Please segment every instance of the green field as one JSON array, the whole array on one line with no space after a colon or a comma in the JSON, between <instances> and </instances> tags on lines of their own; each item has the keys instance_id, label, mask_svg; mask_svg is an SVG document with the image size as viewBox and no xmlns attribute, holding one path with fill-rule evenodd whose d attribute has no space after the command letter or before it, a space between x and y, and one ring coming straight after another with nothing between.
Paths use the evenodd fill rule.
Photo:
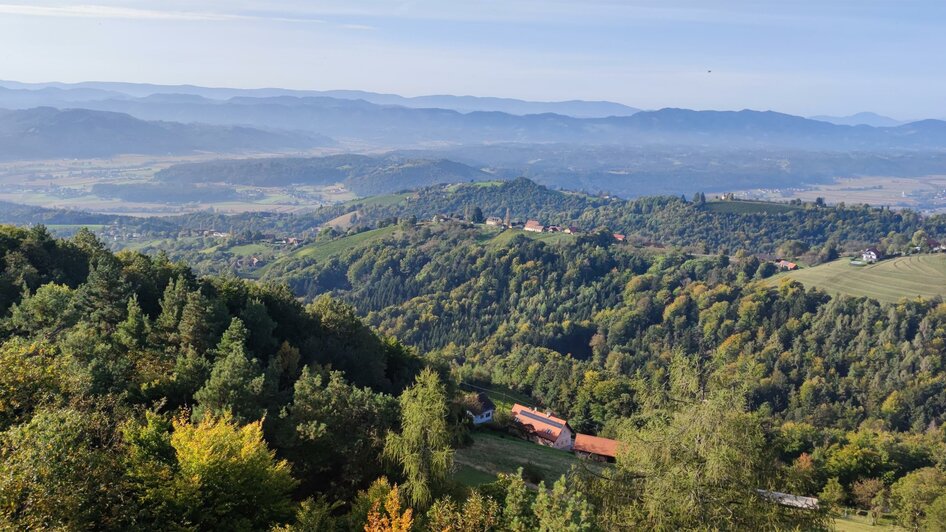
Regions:
<instances>
[{"instance_id":1,"label":"green field","mask_svg":"<svg viewBox=\"0 0 946 532\"><path fill-rule=\"evenodd\" d=\"M455 461L457 465L456 480L469 485L476 485L493 481L498 473L514 473L518 468L529 466L539 472L545 481L549 484L570 470L572 466L579 463L578 459L571 453L546 447L511 436L484 432L473 432L474 443L470 446L456 450Z\"/></svg>"},{"instance_id":2,"label":"green field","mask_svg":"<svg viewBox=\"0 0 946 532\"><path fill-rule=\"evenodd\" d=\"M388 206L398 204L410 196L412 196L412 193L402 193L400 194L394 194L374 196L354 199L346 202L342 205L351 206L358 205L367 207L368 206Z\"/></svg>"},{"instance_id":3,"label":"green field","mask_svg":"<svg viewBox=\"0 0 946 532\"><path fill-rule=\"evenodd\" d=\"M797 206L771 202L732 200L724 201L707 201L705 208L710 211L720 213L750 214L763 213L782 213L798 209Z\"/></svg>"},{"instance_id":4,"label":"green field","mask_svg":"<svg viewBox=\"0 0 946 532\"><path fill-rule=\"evenodd\" d=\"M537 240L552 244L570 240L574 235L558 232L559 233L547 233L549 232L538 233L516 229L511 229L503 231L490 240L489 244L495 246L499 247L508 245L517 235L522 235L534 240Z\"/></svg>"},{"instance_id":5,"label":"green field","mask_svg":"<svg viewBox=\"0 0 946 532\"><path fill-rule=\"evenodd\" d=\"M498 180L490 180L488 181L478 181L471 183L459 183L448 186L447 189L448 192L454 192L463 187L469 186L470 187L484 188L485 187L492 187L502 185L506 181Z\"/></svg>"},{"instance_id":6,"label":"green field","mask_svg":"<svg viewBox=\"0 0 946 532\"><path fill-rule=\"evenodd\" d=\"M862 516L850 515L845 517L835 519L835 527L838 532L891 532L899 530L904 530L899 527L886 523L890 520L886 519L876 525L871 525L867 517Z\"/></svg>"},{"instance_id":7,"label":"green field","mask_svg":"<svg viewBox=\"0 0 946 532\"><path fill-rule=\"evenodd\" d=\"M946 255L941 254L915 255L884 260L874 264L863 266L852 266L848 257L830 263L778 275L769 280L769 286L776 286L784 279L788 278L796 280L807 286L819 288L831 294L839 294L857 297L869 297L882 302L896 302L903 298L946 296Z\"/></svg>"},{"instance_id":8,"label":"green field","mask_svg":"<svg viewBox=\"0 0 946 532\"><path fill-rule=\"evenodd\" d=\"M382 228L371 230L325 242L320 242L306 245L282 257L259 270L256 274L261 275L273 265L303 258L309 258L319 262L341 254L348 250L374 242L393 234L400 229L397 225L390 225Z\"/></svg>"}]
</instances>

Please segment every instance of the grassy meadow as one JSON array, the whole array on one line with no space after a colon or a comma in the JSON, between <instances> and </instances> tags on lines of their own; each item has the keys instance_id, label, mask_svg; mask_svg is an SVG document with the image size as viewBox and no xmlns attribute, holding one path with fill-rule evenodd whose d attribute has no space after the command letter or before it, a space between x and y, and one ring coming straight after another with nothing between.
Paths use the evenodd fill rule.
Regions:
<instances>
[{"instance_id":1,"label":"grassy meadow","mask_svg":"<svg viewBox=\"0 0 946 532\"><path fill-rule=\"evenodd\" d=\"M511 436L482 431L472 433L473 441L472 445L456 450L455 461L457 466L456 479L468 485L477 485L494 481L497 473L513 473L520 467L529 468L541 474L542 479L549 484L568 472L572 466L580 463L574 455L568 452L546 447Z\"/></svg>"},{"instance_id":2,"label":"grassy meadow","mask_svg":"<svg viewBox=\"0 0 946 532\"><path fill-rule=\"evenodd\" d=\"M927 254L886 259L874 264L859 266L852 266L848 257L828 263L775 276L768 282L772 286L777 286L784 278L793 279L807 286L819 288L831 294L848 295L854 297L869 297L882 302L896 302L903 298L932 298L938 296L946 296L946 254Z\"/></svg>"}]
</instances>

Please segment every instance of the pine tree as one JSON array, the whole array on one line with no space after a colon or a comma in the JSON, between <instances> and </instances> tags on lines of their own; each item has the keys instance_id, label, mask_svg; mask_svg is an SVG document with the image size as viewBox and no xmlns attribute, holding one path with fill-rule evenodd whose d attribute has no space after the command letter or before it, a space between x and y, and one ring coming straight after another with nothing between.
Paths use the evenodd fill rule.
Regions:
<instances>
[{"instance_id":1,"label":"pine tree","mask_svg":"<svg viewBox=\"0 0 946 532\"><path fill-rule=\"evenodd\" d=\"M200 290L193 290L187 294L186 301L181 311L177 327L177 333L176 338L182 346L191 346L199 352L205 352L210 346L212 329L210 303Z\"/></svg>"},{"instance_id":2,"label":"pine tree","mask_svg":"<svg viewBox=\"0 0 946 532\"><path fill-rule=\"evenodd\" d=\"M503 519L506 528L512 532L524 532L535 530L537 525L531 507L531 498L527 487L522 477L523 468L519 468L515 475L508 475L507 481L505 504L503 511Z\"/></svg>"},{"instance_id":3,"label":"pine tree","mask_svg":"<svg viewBox=\"0 0 946 532\"><path fill-rule=\"evenodd\" d=\"M538 494L533 505L533 510L538 521L538 530L545 532L580 532L593 530L594 516L591 505L587 502L582 494L569 490L564 475L559 480L555 482L551 491L546 489L544 481L539 484Z\"/></svg>"},{"instance_id":4,"label":"pine tree","mask_svg":"<svg viewBox=\"0 0 946 532\"><path fill-rule=\"evenodd\" d=\"M276 324L269 315L266 306L258 299L252 299L247 302L240 316L249 333L248 340L248 346L252 352L260 356L266 356L276 349L277 344L273 334L276 328Z\"/></svg>"},{"instance_id":5,"label":"pine tree","mask_svg":"<svg viewBox=\"0 0 946 532\"><path fill-rule=\"evenodd\" d=\"M128 301L125 320L118 325L115 335L116 341L128 350L139 349L146 343L150 329L150 324L147 316L143 313L138 301L137 295L133 295Z\"/></svg>"},{"instance_id":6,"label":"pine tree","mask_svg":"<svg viewBox=\"0 0 946 532\"><path fill-rule=\"evenodd\" d=\"M208 414L217 416L229 414L242 423L259 419L263 413L262 401L264 378L256 360L249 358L245 345L247 332L239 318L233 318L230 326L224 334L216 349L216 359L207 382L194 396L199 405L194 411L195 417L199 419Z\"/></svg>"},{"instance_id":7,"label":"pine tree","mask_svg":"<svg viewBox=\"0 0 946 532\"><path fill-rule=\"evenodd\" d=\"M483 223L484 217L482 210L479 206L473 206L471 213L470 221L474 223Z\"/></svg>"},{"instance_id":8,"label":"pine tree","mask_svg":"<svg viewBox=\"0 0 946 532\"><path fill-rule=\"evenodd\" d=\"M112 254L103 254L93 259L89 275L85 283L76 292L76 300L77 308L86 316L88 321L107 331L111 331L118 323L124 319L128 300L131 294L130 287L122 275L121 265Z\"/></svg>"},{"instance_id":9,"label":"pine tree","mask_svg":"<svg viewBox=\"0 0 946 532\"><path fill-rule=\"evenodd\" d=\"M155 322L154 332L157 336L156 341L167 343L176 344L179 339L177 334L182 312L187 300L188 292L186 282L183 276L179 276L167 284L160 304L161 312Z\"/></svg>"},{"instance_id":10,"label":"pine tree","mask_svg":"<svg viewBox=\"0 0 946 532\"><path fill-rule=\"evenodd\" d=\"M511 211L509 207L507 207L504 219L504 224L507 228L512 226L511 225Z\"/></svg>"}]
</instances>

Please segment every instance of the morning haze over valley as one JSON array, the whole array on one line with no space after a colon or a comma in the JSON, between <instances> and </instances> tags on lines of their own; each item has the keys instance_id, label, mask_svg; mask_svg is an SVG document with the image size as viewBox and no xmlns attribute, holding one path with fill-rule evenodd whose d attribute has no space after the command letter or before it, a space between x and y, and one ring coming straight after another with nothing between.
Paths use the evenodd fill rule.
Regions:
<instances>
[{"instance_id":1,"label":"morning haze over valley","mask_svg":"<svg viewBox=\"0 0 946 532\"><path fill-rule=\"evenodd\" d=\"M0 0L0 383L0 530L495 531L741 530L942 531L946 529L946 68L946 7L936 2L565 1L306 1Z\"/></svg>"}]
</instances>

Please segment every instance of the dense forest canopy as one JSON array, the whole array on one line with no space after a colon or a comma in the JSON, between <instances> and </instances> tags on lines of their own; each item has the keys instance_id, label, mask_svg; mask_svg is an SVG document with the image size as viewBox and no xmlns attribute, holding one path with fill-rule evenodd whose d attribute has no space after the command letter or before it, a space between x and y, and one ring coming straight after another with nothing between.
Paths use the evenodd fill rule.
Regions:
<instances>
[{"instance_id":1,"label":"dense forest canopy","mask_svg":"<svg viewBox=\"0 0 946 532\"><path fill-rule=\"evenodd\" d=\"M241 239L262 231L289 234L356 208L360 216L350 230L322 230L309 245L314 253L285 253L247 280L227 274L227 257L172 245L157 254L110 250L87 229L68 239L55 239L41 226L25 229L0 225L0 354L5 370L0 379L0 520L9 528L376 530L828 529L835 508L854 507L932 531L946 521L946 303L907 298L896 304L829 295L788 280L771 288L774 265L756 254L788 251L816 263L871 242L893 252L908 248L915 234L943 235L942 218L861 206L779 205L770 209L718 209L722 202L666 197L630 201L553 191L522 179L513 182L426 188L391 202L369 201L300 216L254 215L215 218L215 227ZM454 454L470 443L472 428L465 411L469 386L503 388L563 417L576 431L620 440L622 446L615 465L576 468L560 479L514 470L473 487L457 481ZM479 223L487 216L577 226L579 233L540 238ZM143 231L172 231L181 222L208 228L199 216L172 220L121 220ZM769 494L777 492L820 498L819 511L778 504ZM516 433L506 413L499 413L491 431Z\"/></svg>"}]
</instances>

